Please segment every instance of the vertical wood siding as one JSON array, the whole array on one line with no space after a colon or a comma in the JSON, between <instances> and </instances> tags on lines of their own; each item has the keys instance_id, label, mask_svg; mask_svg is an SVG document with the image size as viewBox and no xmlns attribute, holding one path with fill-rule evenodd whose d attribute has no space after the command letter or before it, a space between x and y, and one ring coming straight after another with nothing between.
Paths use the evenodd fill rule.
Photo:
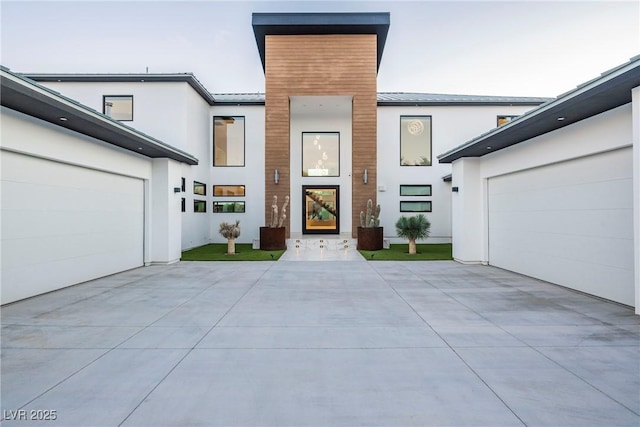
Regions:
<instances>
[{"instance_id":1,"label":"vertical wood siding","mask_svg":"<svg viewBox=\"0 0 640 427\"><path fill-rule=\"evenodd\" d=\"M289 96L340 95L349 95L353 97L352 116L352 183L353 189L352 236L356 236L356 229L359 224L359 212L364 209L369 198L376 201L377 169L377 52L375 35L296 35L292 36L266 36L266 89L265 112L266 123L265 136L265 221L268 220L272 196L276 194L280 203L291 191L289 167L290 163ZM280 184L274 184L274 172L276 168L280 174ZM364 184L362 178L364 169L368 169L368 184ZM289 233L289 219L287 218L287 228Z\"/></svg>"}]
</instances>

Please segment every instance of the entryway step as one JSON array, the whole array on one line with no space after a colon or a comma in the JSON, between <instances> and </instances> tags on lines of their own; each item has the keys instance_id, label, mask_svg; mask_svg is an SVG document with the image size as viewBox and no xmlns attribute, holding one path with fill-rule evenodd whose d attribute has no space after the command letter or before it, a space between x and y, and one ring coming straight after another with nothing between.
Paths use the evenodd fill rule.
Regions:
<instances>
[{"instance_id":1,"label":"entryway step","mask_svg":"<svg viewBox=\"0 0 640 427\"><path fill-rule=\"evenodd\" d=\"M280 259L280 261L365 261L357 250L357 240L352 238L334 237L311 237L305 236L302 238L295 238L287 239L287 249Z\"/></svg>"},{"instance_id":2,"label":"entryway step","mask_svg":"<svg viewBox=\"0 0 640 427\"><path fill-rule=\"evenodd\" d=\"M357 239L335 238L329 238L323 237L321 238L293 238L287 240L287 249L308 249L315 250L313 249L343 250L355 249L357 245Z\"/></svg>"}]
</instances>

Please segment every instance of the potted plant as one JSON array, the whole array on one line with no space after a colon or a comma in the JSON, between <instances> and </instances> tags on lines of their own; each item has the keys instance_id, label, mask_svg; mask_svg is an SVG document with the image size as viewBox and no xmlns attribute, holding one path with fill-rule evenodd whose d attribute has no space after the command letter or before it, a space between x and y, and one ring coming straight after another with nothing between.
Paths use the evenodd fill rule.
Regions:
<instances>
[{"instance_id":1,"label":"potted plant","mask_svg":"<svg viewBox=\"0 0 640 427\"><path fill-rule=\"evenodd\" d=\"M234 255L235 253L235 240L240 234L239 220L236 220L235 224L231 223L223 222L220 225L219 232L223 237L227 239L228 248L227 250L227 254Z\"/></svg>"},{"instance_id":2,"label":"potted plant","mask_svg":"<svg viewBox=\"0 0 640 427\"><path fill-rule=\"evenodd\" d=\"M260 250L279 250L286 249L286 227L283 225L286 218L286 211L289 201L289 196L286 196L285 201L278 216L277 196L273 195L272 204L270 211L270 220L268 226L264 227L260 227Z\"/></svg>"},{"instance_id":3,"label":"potted plant","mask_svg":"<svg viewBox=\"0 0 640 427\"><path fill-rule=\"evenodd\" d=\"M395 224L397 236L403 238L407 238L409 241L409 254L416 254L416 240L425 238L429 236L430 228L430 223L422 213L416 216L410 217L401 216Z\"/></svg>"},{"instance_id":4,"label":"potted plant","mask_svg":"<svg viewBox=\"0 0 640 427\"><path fill-rule=\"evenodd\" d=\"M358 230L357 243L357 249L360 250L374 251L383 249L383 227L378 226L380 222L379 217L381 209L379 203L374 210L372 201L370 198L367 203L366 213L362 211L360 213L360 226L356 229Z\"/></svg>"}]
</instances>

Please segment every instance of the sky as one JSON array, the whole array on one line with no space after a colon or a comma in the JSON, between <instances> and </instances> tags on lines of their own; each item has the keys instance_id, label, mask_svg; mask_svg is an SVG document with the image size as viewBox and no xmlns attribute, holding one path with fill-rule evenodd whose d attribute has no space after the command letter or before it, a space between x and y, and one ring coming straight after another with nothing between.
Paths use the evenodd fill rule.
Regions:
<instances>
[{"instance_id":1,"label":"sky","mask_svg":"<svg viewBox=\"0 0 640 427\"><path fill-rule=\"evenodd\" d=\"M0 63L16 72L59 73L193 73L212 93L264 92L264 76L251 23L252 12L390 12L390 27L378 75L378 92L416 92L454 94L555 97L640 54L640 1L397 1L209 1L58 1L0 1Z\"/></svg>"}]
</instances>

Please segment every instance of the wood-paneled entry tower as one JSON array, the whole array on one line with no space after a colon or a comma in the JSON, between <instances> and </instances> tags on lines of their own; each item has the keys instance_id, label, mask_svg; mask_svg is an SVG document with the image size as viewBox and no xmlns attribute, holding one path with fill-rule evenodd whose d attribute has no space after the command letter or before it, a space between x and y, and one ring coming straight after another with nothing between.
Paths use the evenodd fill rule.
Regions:
<instances>
[{"instance_id":1,"label":"wood-paneled entry tower","mask_svg":"<svg viewBox=\"0 0 640 427\"><path fill-rule=\"evenodd\" d=\"M352 100L351 113L351 137L352 161L349 170L341 170L341 174L351 174L352 197L351 210L352 236L356 237L356 229L359 224L359 212L364 209L367 199L376 200L377 174L377 72L381 59L390 19L389 13L254 13L253 26L266 77L265 116L265 222L269 213L272 196L277 194L279 201L301 189L292 187L291 167L290 98L298 96L350 96ZM287 220L287 233L291 233L290 219L301 207L292 205ZM279 183L274 182L275 169L279 174ZM368 183L364 184L363 175L367 169Z\"/></svg>"}]
</instances>

